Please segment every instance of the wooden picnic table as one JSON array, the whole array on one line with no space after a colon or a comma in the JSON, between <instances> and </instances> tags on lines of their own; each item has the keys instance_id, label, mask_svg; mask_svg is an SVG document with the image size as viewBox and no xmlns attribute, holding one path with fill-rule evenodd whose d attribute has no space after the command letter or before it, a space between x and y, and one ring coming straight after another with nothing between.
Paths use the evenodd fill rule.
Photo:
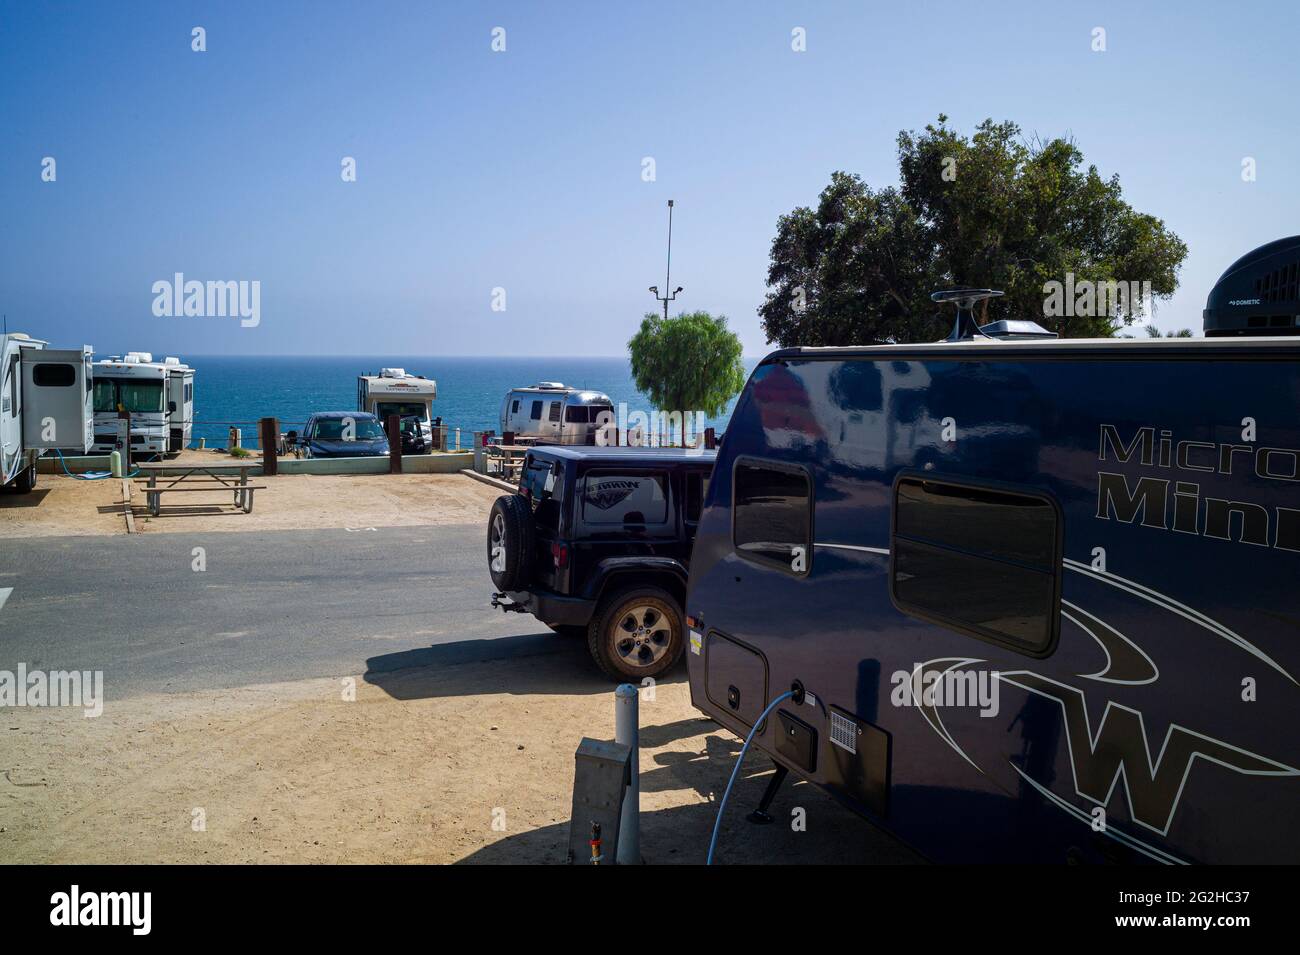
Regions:
<instances>
[{"instance_id":1,"label":"wooden picnic table","mask_svg":"<svg viewBox=\"0 0 1300 955\"><path fill-rule=\"evenodd\" d=\"M137 471L148 478L136 479L136 483L143 484L149 513L156 518L160 512L160 499L163 493L175 491L230 491L233 495L234 507L242 509L244 513L252 513L254 490L265 489L266 485L251 485L248 480L250 469L261 466L259 462L228 464L179 465L165 462L150 462L136 465ZM168 483L158 484L160 478L172 478ZM188 486L180 486L188 481Z\"/></svg>"},{"instance_id":2,"label":"wooden picnic table","mask_svg":"<svg viewBox=\"0 0 1300 955\"><path fill-rule=\"evenodd\" d=\"M508 477L515 476L510 472L516 472L522 467L523 459L527 452L533 449L529 446L521 445L501 445L487 445L485 449L489 457L496 459L502 470L502 474Z\"/></svg>"}]
</instances>

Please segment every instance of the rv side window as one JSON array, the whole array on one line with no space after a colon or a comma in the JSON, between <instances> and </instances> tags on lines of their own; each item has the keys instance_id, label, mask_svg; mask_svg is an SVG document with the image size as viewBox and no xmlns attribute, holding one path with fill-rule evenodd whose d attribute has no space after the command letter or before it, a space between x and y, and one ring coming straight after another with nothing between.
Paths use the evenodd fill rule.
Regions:
<instances>
[{"instance_id":1,"label":"rv side window","mask_svg":"<svg viewBox=\"0 0 1300 955\"><path fill-rule=\"evenodd\" d=\"M511 413L512 415L518 413L520 404L520 400L516 399L512 401Z\"/></svg>"},{"instance_id":2,"label":"rv side window","mask_svg":"<svg viewBox=\"0 0 1300 955\"><path fill-rule=\"evenodd\" d=\"M549 422L559 422L561 419L561 404L557 401L553 401L550 403L549 414Z\"/></svg>"},{"instance_id":3,"label":"rv side window","mask_svg":"<svg viewBox=\"0 0 1300 955\"><path fill-rule=\"evenodd\" d=\"M566 423L589 423L589 410L588 406L582 405L571 405L566 408L564 414L564 419Z\"/></svg>"},{"instance_id":4,"label":"rv side window","mask_svg":"<svg viewBox=\"0 0 1300 955\"><path fill-rule=\"evenodd\" d=\"M10 412L12 418L16 418L20 415L18 376L20 372L20 356L16 353L11 360L6 384L7 390L5 396L5 406Z\"/></svg>"},{"instance_id":5,"label":"rv side window","mask_svg":"<svg viewBox=\"0 0 1300 955\"><path fill-rule=\"evenodd\" d=\"M531 413L530 416L531 420L540 420L542 415L542 410L543 402L539 400L532 401Z\"/></svg>"},{"instance_id":6,"label":"rv side window","mask_svg":"<svg viewBox=\"0 0 1300 955\"><path fill-rule=\"evenodd\" d=\"M894 507L891 592L896 605L905 613L1032 655L1046 654L1054 642L1059 614L1060 525L1057 508L1044 496L906 477L897 483Z\"/></svg>"},{"instance_id":7,"label":"rv side window","mask_svg":"<svg viewBox=\"0 0 1300 955\"><path fill-rule=\"evenodd\" d=\"M739 554L765 562L775 563L784 569L801 574L806 573L809 555L812 499L810 481L806 473L796 468L742 461L737 463L734 473L733 530L734 546ZM802 565L796 571L796 562Z\"/></svg>"},{"instance_id":8,"label":"rv side window","mask_svg":"<svg viewBox=\"0 0 1300 955\"><path fill-rule=\"evenodd\" d=\"M64 363L41 363L34 365L32 372L32 380L34 385L41 387L70 387L76 384L76 372L72 365Z\"/></svg>"}]
</instances>

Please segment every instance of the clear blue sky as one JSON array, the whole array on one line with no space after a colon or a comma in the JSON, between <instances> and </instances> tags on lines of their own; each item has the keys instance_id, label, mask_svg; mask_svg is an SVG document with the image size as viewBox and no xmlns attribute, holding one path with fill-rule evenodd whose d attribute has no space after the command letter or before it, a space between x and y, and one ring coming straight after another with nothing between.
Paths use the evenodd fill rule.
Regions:
<instances>
[{"instance_id":1,"label":"clear blue sky","mask_svg":"<svg viewBox=\"0 0 1300 955\"><path fill-rule=\"evenodd\" d=\"M0 2L0 305L11 327L64 344L92 343L101 354L132 348L179 354L620 354L664 276L665 200L676 199L673 284L686 286L678 305L728 314L751 356L767 350L757 315L777 216L814 200L835 168L858 172L876 187L896 182L895 135L945 114L964 131L986 116L1017 121L1028 133L1072 136L1104 174L1119 173L1128 201L1164 220L1191 246L1178 294L1157 315L1162 327L1199 326L1206 292L1229 261L1263 242L1300 231L1300 126L1296 120L1295 75L1300 19L1297 3L603 3L48 3ZM246 329L230 318L155 318L151 284L178 271L193 279L261 281L261 325ZM191 52L191 27L207 29L207 53ZM341 157L356 157L358 182L341 181ZM42 157L56 157L57 182L40 181ZM808 52L791 51L791 29L806 28ZM1241 181L1242 157L1257 159L1258 181ZM1107 52L1090 51L1093 27L1107 29ZM491 52L491 29L505 27L507 52ZM490 310L492 288L506 288L506 312ZM657 182L641 181L644 156L655 157Z\"/></svg>"}]
</instances>

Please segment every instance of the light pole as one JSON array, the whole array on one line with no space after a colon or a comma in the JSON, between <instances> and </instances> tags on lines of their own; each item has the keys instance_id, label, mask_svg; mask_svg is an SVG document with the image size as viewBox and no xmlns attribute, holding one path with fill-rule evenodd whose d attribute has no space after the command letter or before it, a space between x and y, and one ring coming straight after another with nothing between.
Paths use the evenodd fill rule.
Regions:
<instances>
[{"instance_id":1,"label":"light pole","mask_svg":"<svg viewBox=\"0 0 1300 955\"><path fill-rule=\"evenodd\" d=\"M660 296L658 286L652 286L648 289L654 294L657 300L663 302L664 320L668 319L668 305L670 301L674 301L678 293L682 291L682 287L677 287L669 296L666 291L671 285L670 281L671 269L671 246L672 224L672 212L675 201L670 198L667 202L668 208L668 246L666 280L665 285L665 295Z\"/></svg>"}]
</instances>

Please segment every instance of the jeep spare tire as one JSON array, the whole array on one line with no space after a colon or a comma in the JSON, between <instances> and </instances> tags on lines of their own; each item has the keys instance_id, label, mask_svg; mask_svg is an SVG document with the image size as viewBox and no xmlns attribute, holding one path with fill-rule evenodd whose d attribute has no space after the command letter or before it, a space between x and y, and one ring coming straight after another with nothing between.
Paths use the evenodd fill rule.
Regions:
<instances>
[{"instance_id":1,"label":"jeep spare tire","mask_svg":"<svg viewBox=\"0 0 1300 955\"><path fill-rule=\"evenodd\" d=\"M534 538L531 508L526 500L518 494L500 496L493 504L489 518L487 538L487 553L490 574L494 584L501 591L516 591L526 589L531 580Z\"/></svg>"}]
</instances>

